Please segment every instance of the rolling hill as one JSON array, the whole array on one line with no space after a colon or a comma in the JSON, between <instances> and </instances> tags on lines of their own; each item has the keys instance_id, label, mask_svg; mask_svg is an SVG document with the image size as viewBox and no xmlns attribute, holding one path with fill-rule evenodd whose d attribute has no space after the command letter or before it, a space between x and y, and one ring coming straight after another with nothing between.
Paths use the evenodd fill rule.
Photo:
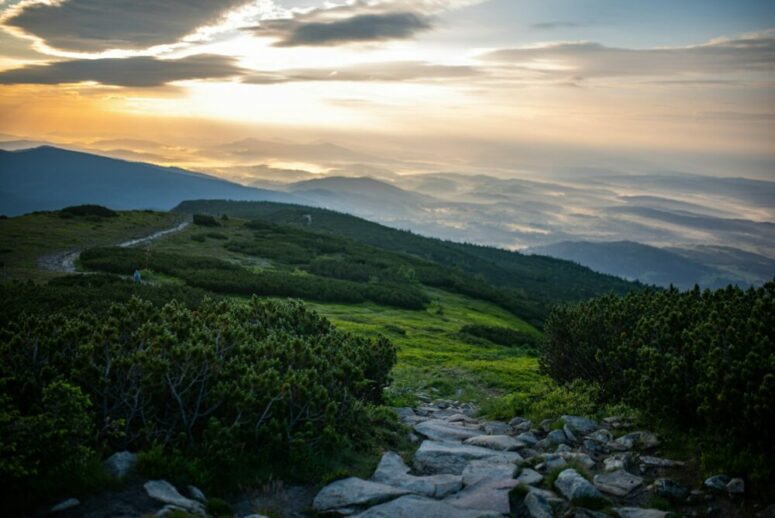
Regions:
<instances>
[{"instance_id":1,"label":"rolling hill","mask_svg":"<svg viewBox=\"0 0 775 518\"><path fill-rule=\"evenodd\" d=\"M238 200L265 200L297 203L303 201L295 195L247 187L205 175L176 168L169 168L136 162L131 162L47 146L15 151L0 151L0 213L14 215L43 210L52 210L72 205L95 203L122 210L139 209L169 210L184 200L205 197L215 197Z\"/></svg>"}]
</instances>

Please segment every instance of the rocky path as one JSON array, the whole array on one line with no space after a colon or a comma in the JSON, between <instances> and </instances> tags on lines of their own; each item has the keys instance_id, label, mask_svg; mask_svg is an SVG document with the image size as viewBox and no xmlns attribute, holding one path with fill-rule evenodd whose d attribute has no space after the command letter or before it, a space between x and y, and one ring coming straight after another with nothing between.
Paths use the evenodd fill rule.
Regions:
<instances>
[{"instance_id":1,"label":"rocky path","mask_svg":"<svg viewBox=\"0 0 775 518\"><path fill-rule=\"evenodd\" d=\"M394 452L386 452L370 480L351 478L337 481L323 488L314 499L313 510L324 515L351 515L363 518L455 517L485 518L507 516L545 518L560 516L586 518L617 516L624 518L660 518L670 516L667 511L653 507L659 503L669 502L673 510L685 516L772 516L775 510L740 510L745 489L743 480L719 476L708 479L702 488L691 488L678 481L685 479L686 464L659 456L660 439L652 432L632 430L627 420L611 417L600 423L578 416L563 416L536 424L517 416L508 423L475 419L474 408L447 401L417 407L396 409L403 422L413 427L413 438L421 444L408 463Z\"/></svg>"},{"instance_id":2,"label":"rocky path","mask_svg":"<svg viewBox=\"0 0 775 518\"><path fill-rule=\"evenodd\" d=\"M76 273L75 263L80 256L82 250L71 250L48 255L40 258L38 262L39 267L43 270L55 272L70 273ZM185 221L171 228L162 230L141 238L129 240L115 245L124 248L136 246L152 242L166 236L183 230L190 225L190 222Z\"/></svg>"},{"instance_id":3,"label":"rocky path","mask_svg":"<svg viewBox=\"0 0 775 518\"><path fill-rule=\"evenodd\" d=\"M395 408L397 415L411 429L410 438L420 446L409 460L394 452L386 452L369 480L352 477L336 481L317 491L311 486L299 486L247 496L233 505L236 517L261 518L258 510L273 509L272 516L351 516L362 518L491 518L504 516L542 518L562 517L583 518L662 518L670 516L736 517L751 516L766 518L775 517L775 506L764 507L745 506L745 481L720 475L707 479L701 487L691 487L680 481L692 479L684 462L659 456L660 438L648 431L633 430L628 420L611 416L600 423L579 416L563 416L536 424L517 416L508 423L475 418L476 408L449 401L437 401L414 408ZM71 498L59 504L58 516L100 518L124 516L206 515L206 496L196 487L176 488L165 480L139 481L116 493L97 496L83 503ZM105 465L117 478L126 478L137 459L132 453L123 452L112 455ZM672 512L659 508L668 502Z\"/></svg>"}]
</instances>

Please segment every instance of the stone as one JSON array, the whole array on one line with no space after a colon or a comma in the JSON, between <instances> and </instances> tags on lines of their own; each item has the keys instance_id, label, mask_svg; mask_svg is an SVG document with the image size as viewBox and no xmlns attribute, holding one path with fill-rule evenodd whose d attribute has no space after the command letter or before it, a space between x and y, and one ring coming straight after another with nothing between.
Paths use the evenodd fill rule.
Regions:
<instances>
[{"instance_id":1,"label":"stone","mask_svg":"<svg viewBox=\"0 0 775 518\"><path fill-rule=\"evenodd\" d=\"M119 479L124 479L132 470L136 464L137 458L136 454L126 451L116 452L107 459L103 463L108 473Z\"/></svg>"},{"instance_id":2,"label":"stone","mask_svg":"<svg viewBox=\"0 0 775 518\"><path fill-rule=\"evenodd\" d=\"M168 516L174 514L187 514L186 510L178 506L169 504L164 506L163 508L156 512L154 516L159 517L163 517Z\"/></svg>"},{"instance_id":3,"label":"stone","mask_svg":"<svg viewBox=\"0 0 775 518\"><path fill-rule=\"evenodd\" d=\"M486 434L491 435L507 435L514 430L507 424L502 422L494 421L489 421L482 424L481 428Z\"/></svg>"},{"instance_id":4,"label":"stone","mask_svg":"<svg viewBox=\"0 0 775 518\"><path fill-rule=\"evenodd\" d=\"M543 469L548 472L556 469L563 468L567 466L567 461L559 454L549 454L544 456L543 463Z\"/></svg>"},{"instance_id":5,"label":"stone","mask_svg":"<svg viewBox=\"0 0 775 518\"><path fill-rule=\"evenodd\" d=\"M443 501L464 509L472 509L486 511L490 511L495 513L506 514L510 513L510 503L509 492L518 484L514 478L501 480L483 479L478 482L447 498Z\"/></svg>"},{"instance_id":6,"label":"stone","mask_svg":"<svg viewBox=\"0 0 775 518\"><path fill-rule=\"evenodd\" d=\"M578 439L575 433L566 425L563 426L563 431L569 442L574 443L578 442Z\"/></svg>"},{"instance_id":7,"label":"stone","mask_svg":"<svg viewBox=\"0 0 775 518\"><path fill-rule=\"evenodd\" d=\"M568 438L565 434L563 430L553 430L548 433L546 439L551 443L556 445L563 444L568 444Z\"/></svg>"},{"instance_id":8,"label":"stone","mask_svg":"<svg viewBox=\"0 0 775 518\"><path fill-rule=\"evenodd\" d=\"M650 432L637 431L623 436L617 439L611 443L615 449L624 450L640 449L643 450L654 448L660 444L658 437L654 434Z\"/></svg>"},{"instance_id":9,"label":"stone","mask_svg":"<svg viewBox=\"0 0 775 518\"><path fill-rule=\"evenodd\" d=\"M516 479L518 483L530 486L539 484L543 481L544 477L539 473L532 469L524 468Z\"/></svg>"},{"instance_id":10,"label":"stone","mask_svg":"<svg viewBox=\"0 0 775 518\"><path fill-rule=\"evenodd\" d=\"M732 478L726 485L726 489L729 494L734 495L739 495L744 494L745 490L745 484L743 479L739 478Z\"/></svg>"},{"instance_id":11,"label":"stone","mask_svg":"<svg viewBox=\"0 0 775 518\"><path fill-rule=\"evenodd\" d=\"M582 447L583 451L591 455L600 456L606 455L610 453L610 449L606 445L606 443L600 442L586 438L583 440Z\"/></svg>"},{"instance_id":12,"label":"stone","mask_svg":"<svg viewBox=\"0 0 775 518\"><path fill-rule=\"evenodd\" d=\"M666 478L656 479L653 485L653 490L658 496L675 501L683 501L687 499L690 493L690 489L678 483Z\"/></svg>"},{"instance_id":13,"label":"stone","mask_svg":"<svg viewBox=\"0 0 775 518\"><path fill-rule=\"evenodd\" d=\"M550 432L553 428L556 421L557 420L553 419L548 418L541 421L539 427L545 432Z\"/></svg>"},{"instance_id":14,"label":"stone","mask_svg":"<svg viewBox=\"0 0 775 518\"><path fill-rule=\"evenodd\" d=\"M603 423L608 427L616 429L628 428L632 428L632 421L630 418L619 416L611 416L603 419Z\"/></svg>"},{"instance_id":15,"label":"stone","mask_svg":"<svg viewBox=\"0 0 775 518\"><path fill-rule=\"evenodd\" d=\"M470 417L466 415L461 413L457 413L445 419L451 423L459 423L461 422L467 424L476 424L477 420Z\"/></svg>"},{"instance_id":16,"label":"stone","mask_svg":"<svg viewBox=\"0 0 775 518\"><path fill-rule=\"evenodd\" d=\"M532 423L531 421L521 417L514 417L509 423L509 425L515 432L520 433L529 431L532 427Z\"/></svg>"},{"instance_id":17,"label":"stone","mask_svg":"<svg viewBox=\"0 0 775 518\"><path fill-rule=\"evenodd\" d=\"M207 498L203 491L197 487L192 485L188 485L187 488L188 493L193 499L205 504L207 503Z\"/></svg>"},{"instance_id":18,"label":"stone","mask_svg":"<svg viewBox=\"0 0 775 518\"><path fill-rule=\"evenodd\" d=\"M462 441L466 439L480 435L479 431L473 430L458 426L453 425L446 421L438 419L433 419L416 424L414 428L419 434L436 441Z\"/></svg>"},{"instance_id":19,"label":"stone","mask_svg":"<svg viewBox=\"0 0 775 518\"><path fill-rule=\"evenodd\" d=\"M50 509L50 513L56 513L65 511L76 507L80 505L80 501L76 498L69 498L55 505Z\"/></svg>"},{"instance_id":20,"label":"stone","mask_svg":"<svg viewBox=\"0 0 775 518\"><path fill-rule=\"evenodd\" d=\"M590 470L594 468L596 464L594 460L588 455L584 453L576 452L561 452L559 455L568 462L576 462L582 465L586 469Z\"/></svg>"},{"instance_id":21,"label":"stone","mask_svg":"<svg viewBox=\"0 0 775 518\"><path fill-rule=\"evenodd\" d=\"M367 481L354 477L336 481L323 488L313 500L313 509L319 513L330 512L342 508L369 507L378 504L409 494L408 490L403 489L376 482Z\"/></svg>"},{"instance_id":22,"label":"stone","mask_svg":"<svg viewBox=\"0 0 775 518\"><path fill-rule=\"evenodd\" d=\"M590 419L582 417L565 415L566 416L561 416L565 426L575 435L579 435L583 436L592 433L600 428L596 422Z\"/></svg>"},{"instance_id":23,"label":"stone","mask_svg":"<svg viewBox=\"0 0 775 518\"><path fill-rule=\"evenodd\" d=\"M500 515L491 512L478 510L468 510L455 507L445 502L413 495L399 497L389 502L375 506L359 514L354 518L415 518L419 517L428 518L493 518Z\"/></svg>"},{"instance_id":24,"label":"stone","mask_svg":"<svg viewBox=\"0 0 775 518\"><path fill-rule=\"evenodd\" d=\"M627 470L632 470L636 463L637 457L635 454L629 453L616 453L604 459L603 462L605 471L614 471L622 469Z\"/></svg>"},{"instance_id":25,"label":"stone","mask_svg":"<svg viewBox=\"0 0 775 518\"><path fill-rule=\"evenodd\" d=\"M725 491L727 484L731 482L731 478L726 475L721 474L710 477L704 481L704 486L710 489L717 491Z\"/></svg>"},{"instance_id":26,"label":"stone","mask_svg":"<svg viewBox=\"0 0 775 518\"><path fill-rule=\"evenodd\" d=\"M612 510L621 518L665 518L669 515L667 512L655 509L648 509L632 507L619 507Z\"/></svg>"},{"instance_id":27,"label":"stone","mask_svg":"<svg viewBox=\"0 0 775 518\"><path fill-rule=\"evenodd\" d=\"M667 459L651 456L640 456L640 464L646 468L671 468L680 467L684 466L684 462Z\"/></svg>"},{"instance_id":28,"label":"stone","mask_svg":"<svg viewBox=\"0 0 775 518\"><path fill-rule=\"evenodd\" d=\"M483 435L469 438L464 441L465 444L473 445L501 451L514 451L525 446L525 444L508 435Z\"/></svg>"},{"instance_id":29,"label":"stone","mask_svg":"<svg viewBox=\"0 0 775 518\"><path fill-rule=\"evenodd\" d=\"M436 498L443 498L461 489L463 485L463 480L460 476L450 475L414 476L409 474L410 469L399 455L393 452L387 452L383 456L372 478L373 481L403 489L415 494Z\"/></svg>"},{"instance_id":30,"label":"stone","mask_svg":"<svg viewBox=\"0 0 775 518\"><path fill-rule=\"evenodd\" d=\"M573 449L569 446L565 444L561 444L556 448L555 453L559 454L564 453L568 453L573 451Z\"/></svg>"},{"instance_id":31,"label":"stone","mask_svg":"<svg viewBox=\"0 0 775 518\"><path fill-rule=\"evenodd\" d=\"M534 446L539 440L534 433L530 431L526 431L516 436L517 440L529 446Z\"/></svg>"},{"instance_id":32,"label":"stone","mask_svg":"<svg viewBox=\"0 0 775 518\"><path fill-rule=\"evenodd\" d=\"M617 471L595 475L593 479L594 485L601 491L617 496L625 496L644 482L642 478L631 474L623 470L617 470Z\"/></svg>"},{"instance_id":33,"label":"stone","mask_svg":"<svg viewBox=\"0 0 775 518\"><path fill-rule=\"evenodd\" d=\"M601 501L605 500L603 496L597 488L583 477L576 470L569 468L561 472L557 478L554 485L566 499L574 503L590 501Z\"/></svg>"},{"instance_id":34,"label":"stone","mask_svg":"<svg viewBox=\"0 0 775 518\"><path fill-rule=\"evenodd\" d=\"M506 463L518 464L523 462L522 456L515 452L501 452L474 446L425 440L416 452L413 461L414 467L421 473L447 474L460 475L470 460L485 459L491 459Z\"/></svg>"},{"instance_id":35,"label":"stone","mask_svg":"<svg viewBox=\"0 0 775 518\"><path fill-rule=\"evenodd\" d=\"M613 434L609 430L605 429L599 429L591 433L586 436L586 439L603 443L608 443L614 440Z\"/></svg>"},{"instance_id":36,"label":"stone","mask_svg":"<svg viewBox=\"0 0 775 518\"><path fill-rule=\"evenodd\" d=\"M409 407L393 407L392 410L399 418L412 417L416 415L413 409Z\"/></svg>"},{"instance_id":37,"label":"stone","mask_svg":"<svg viewBox=\"0 0 775 518\"><path fill-rule=\"evenodd\" d=\"M165 480L155 480L144 483L144 488L149 497L162 503L167 504L181 508L190 513L203 515L205 514L204 507L201 503L185 497L180 494L174 486Z\"/></svg>"},{"instance_id":38,"label":"stone","mask_svg":"<svg viewBox=\"0 0 775 518\"><path fill-rule=\"evenodd\" d=\"M473 460L468 463L462 474L462 481L465 486L470 486L484 479L498 480L507 479L513 479L516 473L517 469L516 465L511 463L496 462L486 459L481 460Z\"/></svg>"},{"instance_id":39,"label":"stone","mask_svg":"<svg viewBox=\"0 0 775 518\"><path fill-rule=\"evenodd\" d=\"M553 510L548 500L543 496L535 492L529 492L523 502L527 511L528 516L532 518L553 518L554 514Z\"/></svg>"}]
</instances>

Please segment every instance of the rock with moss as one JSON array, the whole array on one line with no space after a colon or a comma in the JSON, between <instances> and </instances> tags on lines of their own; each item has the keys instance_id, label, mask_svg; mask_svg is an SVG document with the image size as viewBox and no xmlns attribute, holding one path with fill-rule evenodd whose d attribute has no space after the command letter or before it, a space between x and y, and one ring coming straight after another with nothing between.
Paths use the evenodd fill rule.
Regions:
<instances>
[{"instance_id":1,"label":"rock with moss","mask_svg":"<svg viewBox=\"0 0 775 518\"><path fill-rule=\"evenodd\" d=\"M366 481L355 477L351 477L328 484L316 496L313 501L313 508L316 512L323 513L334 512L339 509L344 509L348 510L360 508L365 508L391 500L411 493L411 491L376 482Z\"/></svg>"},{"instance_id":2,"label":"rock with moss","mask_svg":"<svg viewBox=\"0 0 775 518\"><path fill-rule=\"evenodd\" d=\"M570 468L561 472L553 484L567 500L574 504L590 507L595 506L602 506L606 504L606 499L596 487L574 469Z\"/></svg>"}]
</instances>

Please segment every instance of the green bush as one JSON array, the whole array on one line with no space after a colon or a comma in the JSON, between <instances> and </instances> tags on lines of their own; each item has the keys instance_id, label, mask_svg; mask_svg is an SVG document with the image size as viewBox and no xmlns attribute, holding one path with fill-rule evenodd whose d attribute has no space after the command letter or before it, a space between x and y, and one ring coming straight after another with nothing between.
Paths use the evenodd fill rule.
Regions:
<instances>
[{"instance_id":1,"label":"green bush","mask_svg":"<svg viewBox=\"0 0 775 518\"><path fill-rule=\"evenodd\" d=\"M537 337L531 334L514 329L503 327L478 324L467 324L461 328L461 332L475 337L482 338L496 344L511 347L523 347L527 349L534 349L538 346L538 341Z\"/></svg>"},{"instance_id":2,"label":"green bush","mask_svg":"<svg viewBox=\"0 0 775 518\"><path fill-rule=\"evenodd\" d=\"M546 327L548 340L542 350L541 368L562 385L580 379L597 384L602 401L627 403L653 417L687 430L692 430L709 444L720 445L739 459L769 459L746 468L759 473L760 480L774 477L775 445L764 431L775 427L775 281L760 288L745 291L735 287L714 291L648 291L623 297L607 296L573 306L559 308L551 315ZM769 474L762 473L762 464L770 465Z\"/></svg>"},{"instance_id":3,"label":"green bush","mask_svg":"<svg viewBox=\"0 0 775 518\"><path fill-rule=\"evenodd\" d=\"M210 227L219 227L220 224L213 216L204 214L193 214L193 223L196 225Z\"/></svg>"},{"instance_id":4,"label":"green bush","mask_svg":"<svg viewBox=\"0 0 775 518\"><path fill-rule=\"evenodd\" d=\"M98 205L80 205L78 206L73 206L64 208L59 211L59 216L65 218L83 216L90 216L99 218L118 217L118 213L106 207Z\"/></svg>"},{"instance_id":5,"label":"green bush","mask_svg":"<svg viewBox=\"0 0 775 518\"><path fill-rule=\"evenodd\" d=\"M41 473L61 474L82 464L92 451L152 450L142 463L146 470L162 472L172 469L181 476L211 487L219 482L217 476L241 465L285 462L296 457L321 455L358 440L368 419L367 405L380 402L396 357L395 347L385 339L367 339L336 331L328 321L296 302L272 303L254 299L248 303L206 300L194 311L175 301L160 307L133 297L127 304L115 304L103 315L87 311L71 314L23 314L0 329L0 416L3 487L23 487Z\"/></svg>"}]
</instances>

